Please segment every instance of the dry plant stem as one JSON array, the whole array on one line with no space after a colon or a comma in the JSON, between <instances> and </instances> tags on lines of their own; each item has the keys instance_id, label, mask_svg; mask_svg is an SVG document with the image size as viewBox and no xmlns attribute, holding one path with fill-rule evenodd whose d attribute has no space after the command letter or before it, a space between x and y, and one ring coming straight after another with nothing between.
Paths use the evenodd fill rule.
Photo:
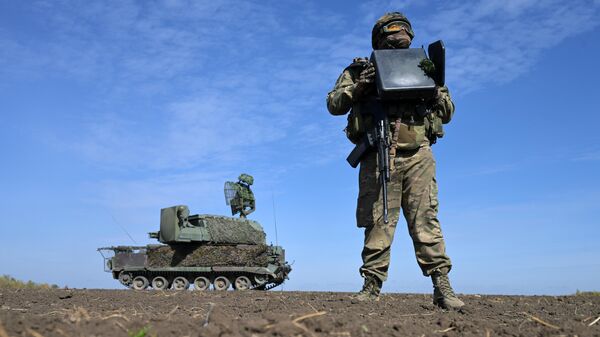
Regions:
<instances>
[{"instance_id":1,"label":"dry plant stem","mask_svg":"<svg viewBox=\"0 0 600 337\"><path fill-rule=\"evenodd\" d=\"M212 303L209 303L210 305L209 309L207 313L205 321L203 325L203 327L207 326L209 323L209 318L212 311L214 307L214 303L210 302Z\"/></svg>"},{"instance_id":2,"label":"dry plant stem","mask_svg":"<svg viewBox=\"0 0 600 337\"><path fill-rule=\"evenodd\" d=\"M126 316L119 314L113 314L106 317L103 317L102 320L105 320L113 318L120 318L124 319L124 320L129 322L130 321Z\"/></svg>"},{"instance_id":3,"label":"dry plant stem","mask_svg":"<svg viewBox=\"0 0 600 337\"><path fill-rule=\"evenodd\" d=\"M179 310L179 306L177 304L168 314L169 319L173 313L174 314L177 310L178 308Z\"/></svg>"},{"instance_id":4,"label":"dry plant stem","mask_svg":"<svg viewBox=\"0 0 600 337\"><path fill-rule=\"evenodd\" d=\"M557 326L542 320L542 319L539 318L525 312L523 312L521 313L527 316L531 319L541 324L556 330L560 329L561 328Z\"/></svg>"},{"instance_id":5,"label":"dry plant stem","mask_svg":"<svg viewBox=\"0 0 600 337\"><path fill-rule=\"evenodd\" d=\"M166 297L170 297L178 295L178 293L176 293L170 294L166 292L168 291L162 290L157 291L159 292L159 296Z\"/></svg>"},{"instance_id":6,"label":"dry plant stem","mask_svg":"<svg viewBox=\"0 0 600 337\"><path fill-rule=\"evenodd\" d=\"M320 311L322 312L318 312L305 315L301 316L297 318L292 321L293 323L297 323L308 318L319 316L323 315L327 313L326 311Z\"/></svg>"},{"instance_id":7,"label":"dry plant stem","mask_svg":"<svg viewBox=\"0 0 600 337\"><path fill-rule=\"evenodd\" d=\"M279 299L280 301L286 309L288 309L287 304L281 299Z\"/></svg>"},{"instance_id":8,"label":"dry plant stem","mask_svg":"<svg viewBox=\"0 0 600 337\"><path fill-rule=\"evenodd\" d=\"M62 329L58 328L55 331L62 336L67 337L69 337Z\"/></svg>"},{"instance_id":9,"label":"dry plant stem","mask_svg":"<svg viewBox=\"0 0 600 337\"><path fill-rule=\"evenodd\" d=\"M3 326L1 320L0 322L0 337L9 337L6 331Z\"/></svg>"},{"instance_id":10,"label":"dry plant stem","mask_svg":"<svg viewBox=\"0 0 600 337\"><path fill-rule=\"evenodd\" d=\"M600 321L600 316L597 318L592 322L587 326L590 327Z\"/></svg>"},{"instance_id":11,"label":"dry plant stem","mask_svg":"<svg viewBox=\"0 0 600 337\"><path fill-rule=\"evenodd\" d=\"M293 325L299 328L305 332L309 335L314 337L315 335L304 326L303 324L296 322L292 321Z\"/></svg>"},{"instance_id":12,"label":"dry plant stem","mask_svg":"<svg viewBox=\"0 0 600 337\"><path fill-rule=\"evenodd\" d=\"M116 321L115 320L115 324L125 332L129 332L128 331L120 322Z\"/></svg>"},{"instance_id":13,"label":"dry plant stem","mask_svg":"<svg viewBox=\"0 0 600 337\"><path fill-rule=\"evenodd\" d=\"M449 328L442 330L436 330L433 332L439 333L443 333L451 331L456 329L456 327L449 327Z\"/></svg>"},{"instance_id":14,"label":"dry plant stem","mask_svg":"<svg viewBox=\"0 0 600 337\"><path fill-rule=\"evenodd\" d=\"M31 335L34 337L44 337L44 336L37 332L29 328L26 328L26 331Z\"/></svg>"},{"instance_id":15,"label":"dry plant stem","mask_svg":"<svg viewBox=\"0 0 600 337\"><path fill-rule=\"evenodd\" d=\"M427 313L423 314L408 314L398 315L402 317L406 317L423 316L430 316L436 314L434 313Z\"/></svg>"},{"instance_id":16,"label":"dry plant stem","mask_svg":"<svg viewBox=\"0 0 600 337\"><path fill-rule=\"evenodd\" d=\"M313 317L319 316L323 315L327 313L326 311L320 311L322 312L318 312L304 315L292 320L292 323L302 329L303 327L297 325L300 321ZM264 327L265 329L269 329L275 326L277 324L269 324Z\"/></svg>"},{"instance_id":17,"label":"dry plant stem","mask_svg":"<svg viewBox=\"0 0 600 337\"><path fill-rule=\"evenodd\" d=\"M61 309L64 311L52 311L47 313L39 314L39 316L47 316L57 314L64 314L65 309Z\"/></svg>"}]
</instances>

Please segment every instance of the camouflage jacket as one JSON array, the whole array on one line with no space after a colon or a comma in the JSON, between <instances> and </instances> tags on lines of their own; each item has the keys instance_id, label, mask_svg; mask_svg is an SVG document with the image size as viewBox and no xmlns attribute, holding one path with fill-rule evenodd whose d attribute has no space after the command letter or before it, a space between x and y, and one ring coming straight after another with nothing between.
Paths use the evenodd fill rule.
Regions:
<instances>
[{"instance_id":1,"label":"camouflage jacket","mask_svg":"<svg viewBox=\"0 0 600 337\"><path fill-rule=\"evenodd\" d=\"M400 150L411 150L428 143L435 143L436 139L443 136L443 124L448 124L453 116L455 107L447 87L438 87L437 97L429 102L421 103L414 101L406 101L400 100L386 105L387 114L390 120L391 129L395 130L393 144ZM327 105L329 112L333 115L343 115L351 111L356 115L360 116L361 100L353 97L354 92L359 76L365 65L366 59L355 59L353 63L344 70L337 80L334 87L327 97ZM432 112L428 114L417 113L419 109L427 109ZM369 127L368 119L363 127ZM351 122L352 112L349 118L349 125ZM375 86L371 91L375 94Z\"/></svg>"},{"instance_id":2,"label":"camouflage jacket","mask_svg":"<svg viewBox=\"0 0 600 337\"><path fill-rule=\"evenodd\" d=\"M239 212L244 215L247 215L251 213L255 210L255 199L254 195L249 186L242 183L236 183L232 186L234 186L236 192L234 197L231 201L231 205L232 211L234 215Z\"/></svg>"}]
</instances>

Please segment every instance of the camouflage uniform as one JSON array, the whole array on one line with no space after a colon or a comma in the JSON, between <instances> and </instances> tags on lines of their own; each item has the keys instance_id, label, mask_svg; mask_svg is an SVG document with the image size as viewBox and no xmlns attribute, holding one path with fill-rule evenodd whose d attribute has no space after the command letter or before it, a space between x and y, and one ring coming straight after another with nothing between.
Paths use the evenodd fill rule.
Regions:
<instances>
[{"instance_id":1,"label":"camouflage uniform","mask_svg":"<svg viewBox=\"0 0 600 337\"><path fill-rule=\"evenodd\" d=\"M238 182L231 184L235 191L235 194L233 198L230 202L231 210L233 215L240 214L240 217L244 218L251 213L255 211L256 208L254 195L250 188L253 183L253 177L246 174L241 174Z\"/></svg>"},{"instance_id":2,"label":"camouflage uniform","mask_svg":"<svg viewBox=\"0 0 600 337\"><path fill-rule=\"evenodd\" d=\"M390 250L401 208L407 222L409 232L413 241L417 261L424 275L429 276L435 273L447 274L451 268L451 262L445 251L445 245L437 215L438 211L438 191L435 175L435 162L430 146L437 138L443 135L441 125L450 122L454 112L454 106L447 88L440 86L435 99L421 106L413 101L396 101L384 106L390 123L390 133L392 137L392 146L390 150L390 180L388 188L389 224L383 222L383 206L376 151L369 152L361 161L359 176L359 193L356 212L357 226L365 228L365 239L362 254L363 263L359 272L365 277L376 277L380 286L387 278L390 256ZM327 95L327 108L332 115L344 115L352 108L354 112L363 108L361 104L369 95L356 98L354 94L360 74L365 68L366 59L355 59L353 63L345 69L338 79L333 90ZM432 112L424 115L416 112L426 107ZM369 125L368 119L362 122Z\"/></svg>"}]
</instances>

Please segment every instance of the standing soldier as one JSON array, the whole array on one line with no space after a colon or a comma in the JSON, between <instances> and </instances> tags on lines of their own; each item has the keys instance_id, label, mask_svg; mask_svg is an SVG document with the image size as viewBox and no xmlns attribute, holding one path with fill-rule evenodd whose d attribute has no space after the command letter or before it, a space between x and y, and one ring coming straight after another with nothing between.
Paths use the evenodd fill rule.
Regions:
<instances>
[{"instance_id":1,"label":"standing soldier","mask_svg":"<svg viewBox=\"0 0 600 337\"><path fill-rule=\"evenodd\" d=\"M364 282L362 290L352 298L357 301L378 301L383 282L387 279L391 245L401 209L407 222L418 264L425 276L431 276L433 284L433 303L443 308L458 309L465 304L455 295L447 276L451 268L451 262L445 251L445 244L437 216L438 210L437 185L435 177L435 163L430 145L443 135L442 125L450 121L455 109L446 86L437 86L434 98L426 101L399 99L386 103L383 108L389 123L388 132L391 136L389 151L390 156L390 179L388 185L389 222L384 221L382 185L379 178L377 151L369 151L360 159L359 190L356 214L358 227L365 228L364 247L362 251L363 264L359 270ZM350 111L346 133L350 139L356 142L357 133L374 127L367 116L369 107L365 103L377 95L375 84L375 67L366 59L356 59L343 72L327 97L327 108L332 115L343 115ZM387 49L404 49L409 47L415 34L409 21L400 11L384 14L375 24L372 31L372 46L374 50Z\"/></svg>"},{"instance_id":2,"label":"standing soldier","mask_svg":"<svg viewBox=\"0 0 600 337\"><path fill-rule=\"evenodd\" d=\"M246 218L251 213L255 211L255 197L250 187L253 183L253 176L246 174L241 174L238 178L238 182L226 182L225 187L225 193L226 201L231 207L232 215L235 215L239 213L241 218Z\"/></svg>"}]
</instances>

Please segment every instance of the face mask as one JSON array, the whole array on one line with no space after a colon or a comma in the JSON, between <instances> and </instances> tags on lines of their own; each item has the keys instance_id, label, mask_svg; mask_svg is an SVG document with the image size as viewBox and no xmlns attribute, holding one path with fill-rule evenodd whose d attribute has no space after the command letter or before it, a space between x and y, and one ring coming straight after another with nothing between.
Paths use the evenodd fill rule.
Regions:
<instances>
[{"instance_id":1,"label":"face mask","mask_svg":"<svg viewBox=\"0 0 600 337\"><path fill-rule=\"evenodd\" d=\"M397 33L386 36L379 42L379 47L382 49L404 49L409 48L411 43L411 39L405 31L402 31Z\"/></svg>"},{"instance_id":2,"label":"face mask","mask_svg":"<svg viewBox=\"0 0 600 337\"><path fill-rule=\"evenodd\" d=\"M410 44L411 41L407 39L395 40L390 40L386 39L382 41L380 45L381 45L382 49L404 49L409 48Z\"/></svg>"}]
</instances>

